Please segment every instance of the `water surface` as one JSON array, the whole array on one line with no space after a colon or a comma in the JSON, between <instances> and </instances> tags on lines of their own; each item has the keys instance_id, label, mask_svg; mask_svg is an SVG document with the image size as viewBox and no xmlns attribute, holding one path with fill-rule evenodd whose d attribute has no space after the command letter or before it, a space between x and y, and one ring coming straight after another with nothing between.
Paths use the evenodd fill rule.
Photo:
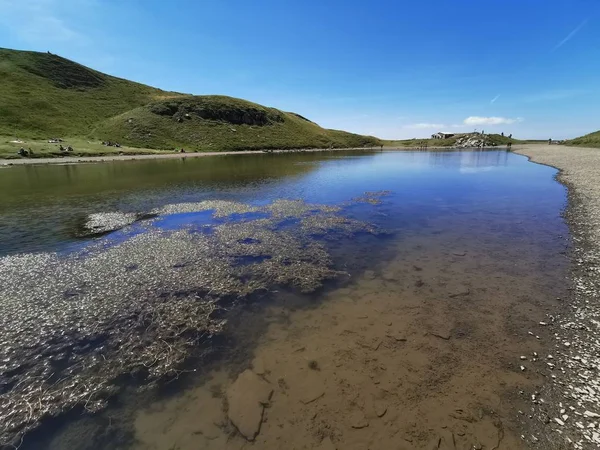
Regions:
<instances>
[{"instance_id":1,"label":"water surface","mask_svg":"<svg viewBox=\"0 0 600 450\"><path fill-rule=\"evenodd\" d=\"M553 180L555 170L503 151L459 151L453 152L338 152L249 155L56 166L18 166L0 171L0 255L11 285L2 291L7 320L19 321L14 296L19 291L28 302L22 313L34 326L41 316L49 336L78 320L75 312L62 321L46 318L56 313L44 301L62 302L60 310L78 305L80 312L97 302L102 324L114 313L139 318L139 311L180 319L186 310L186 330L195 326L213 336L189 336L195 345L184 345L172 335L170 321L143 330L128 319L106 328L95 342L84 324L49 358L51 382L57 382L55 371L81 376L69 366L81 360L113 380L116 396L102 395L85 404L101 411L92 419L69 419L35 433L25 445L55 448L239 448L245 441L226 418L226 391L243 368L261 366L261 374L276 390L256 443L257 448L308 448L333 442L340 448L362 448L379 443L381 449L409 445L420 449L449 430L467 445L496 439L501 428L510 448L519 447L515 392L542 381L519 369L519 355L543 350L543 337L528 339L527 331L545 315L545 309L564 292L566 228L561 216L566 200L565 189ZM137 365L151 369L132 385L171 383L171 392L156 391L143 397L122 392L124 367L90 359L89 351L108 358L120 356L111 340L125 330L133 353L151 336L164 336L167 342L147 347L173 358L162 361L126 359L128 372ZM94 214L119 213L115 232L91 234L84 226ZM302 392L323 389L323 397L307 405L302 400ZM11 355L34 357L35 345L25 353L15 350ZM73 443L81 433L89 433L88 441ZM77 392L70 392L79 415ZM310 369L309 361L317 361L319 370ZM11 396L10 383L2 395Z\"/></svg>"}]
</instances>

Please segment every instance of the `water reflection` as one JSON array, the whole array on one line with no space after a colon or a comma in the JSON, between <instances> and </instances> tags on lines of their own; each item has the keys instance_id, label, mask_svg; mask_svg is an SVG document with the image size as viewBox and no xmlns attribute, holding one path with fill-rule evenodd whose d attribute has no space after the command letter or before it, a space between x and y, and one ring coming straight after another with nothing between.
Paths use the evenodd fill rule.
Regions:
<instances>
[{"instance_id":1,"label":"water reflection","mask_svg":"<svg viewBox=\"0 0 600 450\"><path fill-rule=\"evenodd\" d=\"M69 251L98 241L88 238L76 241L74 220L100 213L156 213L160 216L103 237L110 245L98 251L99 262L122 242L136 249L149 269L142 273L155 286L169 285L169 293L180 291L179 301L199 292L180 286L207 281L197 268L208 261L210 272L226 273L233 266L241 275L235 287L243 290L265 280L251 269L257 264L271 269L272 260L282 261L282 268L268 273L302 281L307 252L328 263L319 267L328 274L344 273L336 283L308 296L275 287L262 288L260 296L227 311L223 339L212 350L216 362L188 361L195 372L180 376L167 397L160 391L119 399L120 405L93 418L73 419L45 429L25 444L30 448L105 449L120 446L144 449L240 448L246 444L228 418L225 397L235 378L249 367L270 383L275 391L257 444L259 448L313 447L331 442L341 448L392 448L398 436L409 437L417 449L433 436L432 428L443 423L468 445L497 438L497 424L513 412L514 403L503 390L535 384L538 380L513 373L511 361L520 352L542 351L543 342L523 342L521 331L542 315L549 299L560 296L567 265L556 256L565 250L566 228L560 216L566 200L564 189L553 181L554 169L528 163L525 158L502 151L323 153L275 155L248 155L168 161L146 161L97 165L16 168L8 178L0 178L0 235L3 254L56 250ZM90 274L80 291L93 285L95 297L111 299L104 307L119 305L121 288L103 293L103 283L129 285L136 280L136 256L125 247L120 257L128 264L125 272L117 264ZM297 242L297 266L288 265L280 243L307 224L314 228L311 240ZM391 230L393 236L353 235L330 241L333 225L369 224L370 230ZM312 222L309 216L280 214L275 228L266 223L279 199L289 199L285 207L310 213L319 204L323 223ZM236 206L237 216L220 218L205 210L192 211L186 205L206 201ZM226 251L219 254L206 245L216 231L226 242ZM144 285L135 286L127 302L144 304ZM508 447L519 448L518 435L505 424ZM475 419L479 407L484 418L466 422L451 415L459 409ZM386 191L388 195L373 203L364 191ZM165 246L162 235L144 235L149 231L167 234L173 243ZM90 437L89 442L75 442L83 429ZM269 239L269 253L253 250ZM305 404L306 392L320 394ZM74 264L68 274L86 267ZM158 271L150 270L153 264L163 264ZM135 246L134 238L149 244ZM11 193L7 186L22 186ZM238 255L241 247L252 251ZM168 247L169 258L160 257ZM156 300L153 289L146 296ZM33 318L41 311L30 309Z\"/></svg>"}]
</instances>

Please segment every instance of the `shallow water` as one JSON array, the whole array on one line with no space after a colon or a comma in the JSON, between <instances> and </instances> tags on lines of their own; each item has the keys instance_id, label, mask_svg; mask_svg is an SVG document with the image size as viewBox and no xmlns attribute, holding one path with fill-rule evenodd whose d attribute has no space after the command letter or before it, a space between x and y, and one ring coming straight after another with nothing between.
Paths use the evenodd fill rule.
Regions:
<instances>
[{"instance_id":1,"label":"shallow water","mask_svg":"<svg viewBox=\"0 0 600 450\"><path fill-rule=\"evenodd\" d=\"M565 293L567 228L560 216L566 201L565 189L553 180L555 170L503 151L465 151L459 152L307 153L229 156L171 161L144 161L68 166L34 166L6 169L0 176L0 252L4 266L28 252L57 252L52 267L32 256L22 269L36 274L17 281L13 266L10 282L28 291L26 283L57 286L56 299L70 289L66 309L74 296L88 306L103 297L110 310L119 308L121 291L136 299L147 294L149 305L157 289L172 299L192 294L215 302L223 311L200 326L211 327L214 337L180 349L176 339L156 351L177 355L176 380L166 361L156 379L169 382L168 388L136 394L136 386L155 380L120 382L132 387L108 399L108 407L89 419L78 414L48 424L25 439L23 448L136 448L140 449L203 448L317 448L424 448L432 440L443 439L467 446L478 442L490 449L500 440L506 448L520 448L518 410L526 408L518 394L543 382L518 357L544 351L546 330L536 325ZM227 419L227 391L240 372L252 366L274 389L256 444L248 444ZM42 290L30 298L32 322L47 311ZM85 229L91 214L114 213L107 228ZM76 280L87 278L85 287L62 286L67 270ZM5 289L3 303L14 315L14 290ZM212 269L229 274L229 265L236 266L227 287ZM37 274L54 270L60 275L45 281ZM282 260L277 248L290 252L290 259ZM114 267L104 273L103 257ZM306 392L319 398L306 403ZM161 303L165 315L175 314ZM10 384L1 395L10 395Z\"/></svg>"}]
</instances>

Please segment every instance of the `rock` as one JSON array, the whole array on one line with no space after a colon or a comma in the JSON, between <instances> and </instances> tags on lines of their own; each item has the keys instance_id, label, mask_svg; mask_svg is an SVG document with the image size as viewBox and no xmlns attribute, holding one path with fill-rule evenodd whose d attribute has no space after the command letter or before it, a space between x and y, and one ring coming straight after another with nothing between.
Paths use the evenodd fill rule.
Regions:
<instances>
[{"instance_id":1,"label":"rock","mask_svg":"<svg viewBox=\"0 0 600 450\"><path fill-rule=\"evenodd\" d=\"M360 429L365 428L369 426L369 424L367 420L362 411L358 411L354 413L353 413L350 419L351 427L355 429Z\"/></svg>"},{"instance_id":2,"label":"rock","mask_svg":"<svg viewBox=\"0 0 600 450\"><path fill-rule=\"evenodd\" d=\"M406 342L407 340L407 339L404 335L400 334L387 334L388 337L398 342Z\"/></svg>"},{"instance_id":3,"label":"rock","mask_svg":"<svg viewBox=\"0 0 600 450\"><path fill-rule=\"evenodd\" d=\"M457 252L453 252L451 253L455 256L465 256L466 254L466 252L464 251L455 251Z\"/></svg>"},{"instance_id":4,"label":"rock","mask_svg":"<svg viewBox=\"0 0 600 450\"><path fill-rule=\"evenodd\" d=\"M384 403L379 402L375 404L375 412L378 418L379 417L380 418L384 416L387 412L387 405Z\"/></svg>"},{"instance_id":5,"label":"rock","mask_svg":"<svg viewBox=\"0 0 600 450\"><path fill-rule=\"evenodd\" d=\"M313 402L317 400L325 395L325 390L321 382L316 381L314 382L308 382L302 387L301 402L304 404L308 404Z\"/></svg>"},{"instance_id":6,"label":"rock","mask_svg":"<svg viewBox=\"0 0 600 450\"><path fill-rule=\"evenodd\" d=\"M247 440L252 441L259 433L263 418L264 405L268 403L273 392L272 387L252 371L246 370L239 375L235 382L231 385L227 391L227 399L229 407L228 414L230 420L237 429Z\"/></svg>"},{"instance_id":7,"label":"rock","mask_svg":"<svg viewBox=\"0 0 600 450\"><path fill-rule=\"evenodd\" d=\"M469 295L470 293L470 289L465 287L466 288L461 288L450 294L449 295L450 298L455 298Z\"/></svg>"},{"instance_id":8,"label":"rock","mask_svg":"<svg viewBox=\"0 0 600 450\"><path fill-rule=\"evenodd\" d=\"M436 337L440 338L444 340L449 340L451 336L451 334L449 330L437 330L430 333L430 334Z\"/></svg>"},{"instance_id":9,"label":"rock","mask_svg":"<svg viewBox=\"0 0 600 450\"><path fill-rule=\"evenodd\" d=\"M597 414L587 410L582 414L586 417L591 418L600 418L600 414Z\"/></svg>"}]
</instances>

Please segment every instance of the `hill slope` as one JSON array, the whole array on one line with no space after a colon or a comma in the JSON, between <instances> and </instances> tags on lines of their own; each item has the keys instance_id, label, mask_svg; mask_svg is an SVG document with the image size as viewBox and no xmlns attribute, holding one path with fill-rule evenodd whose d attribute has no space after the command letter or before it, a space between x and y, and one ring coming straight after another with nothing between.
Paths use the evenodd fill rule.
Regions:
<instances>
[{"instance_id":1,"label":"hill slope","mask_svg":"<svg viewBox=\"0 0 600 450\"><path fill-rule=\"evenodd\" d=\"M284 112L242 100L220 96L191 96L162 90L104 74L53 54L0 49L0 134L22 138L83 137L154 149L170 149L182 147L195 150L231 150L281 148L351 147L379 145L378 139L334 130L327 130L297 114Z\"/></svg>"},{"instance_id":2,"label":"hill slope","mask_svg":"<svg viewBox=\"0 0 600 450\"><path fill-rule=\"evenodd\" d=\"M600 131L598 131L570 140L564 142L565 145L573 146L590 147L600 148Z\"/></svg>"},{"instance_id":3,"label":"hill slope","mask_svg":"<svg viewBox=\"0 0 600 450\"><path fill-rule=\"evenodd\" d=\"M296 114L284 112L239 99L223 96L186 96L151 103L104 121L91 133L98 139L114 141L137 147L170 149L182 147L193 150L224 150L353 147L379 145L379 141L375 138L322 128L316 124Z\"/></svg>"},{"instance_id":4,"label":"hill slope","mask_svg":"<svg viewBox=\"0 0 600 450\"><path fill-rule=\"evenodd\" d=\"M178 95L147 86L103 74L53 54L34 52L0 49L0 129L0 134L11 135L24 135L30 137L44 137L87 134L95 123L164 96Z\"/></svg>"}]
</instances>

